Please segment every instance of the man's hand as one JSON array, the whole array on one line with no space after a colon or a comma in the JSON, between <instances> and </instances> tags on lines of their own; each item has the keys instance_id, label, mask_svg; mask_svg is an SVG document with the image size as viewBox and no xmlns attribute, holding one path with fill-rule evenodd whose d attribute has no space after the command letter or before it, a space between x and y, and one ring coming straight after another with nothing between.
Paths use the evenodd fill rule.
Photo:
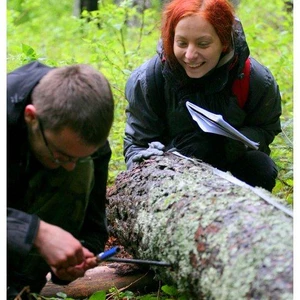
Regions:
<instances>
[{"instance_id":1,"label":"man's hand","mask_svg":"<svg viewBox=\"0 0 300 300\"><path fill-rule=\"evenodd\" d=\"M98 264L95 256L90 256L89 252L85 247L83 252L87 251L87 255L84 262L78 265L66 268L62 268L58 269L51 267L52 271L59 279L67 281L72 281L80 277L83 277L86 271L89 269L96 267Z\"/></svg>"},{"instance_id":2,"label":"man's hand","mask_svg":"<svg viewBox=\"0 0 300 300\"><path fill-rule=\"evenodd\" d=\"M155 141L148 144L149 148L146 149L139 152L135 155L133 156L132 161L133 162L139 162L145 159L155 155L163 155L165 147L163 144L157 141Z\"/></svg>"},{"instance_id":3,"label":"man's hand","mask_svg":"<svg viewBox=\"0 0 300 300\"><path fill-rule=\"evenodd\" d=\"M81 243L68 232L57 226L52 225L43 221L40 221L40 225L34 244L38 250L41 255L49 265L52 268L56 270L63 269L67 269L71 267L82 266L78 268L81 270L87 266L89 266L86 261L88 257L94 257L94 254L87 249L82 246Z\"/></svg>"}]
</instances>

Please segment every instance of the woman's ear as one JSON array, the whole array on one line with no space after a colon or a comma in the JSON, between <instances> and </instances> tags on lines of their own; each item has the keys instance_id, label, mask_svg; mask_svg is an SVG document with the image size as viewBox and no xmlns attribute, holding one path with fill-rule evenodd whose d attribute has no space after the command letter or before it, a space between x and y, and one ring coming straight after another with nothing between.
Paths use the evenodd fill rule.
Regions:
<instances>
[{"instance_id":1,"label":"woman's ear","mask_svg":"<svg viewBox=\"0 0 300 300\"><path fill-rule=\"evenodd\" d=\"M30 104L25 107L24 116L25 122L28 124L32 124L38 121L36 112L36 108L31 104Z\"/></svg>"}]
</instances>

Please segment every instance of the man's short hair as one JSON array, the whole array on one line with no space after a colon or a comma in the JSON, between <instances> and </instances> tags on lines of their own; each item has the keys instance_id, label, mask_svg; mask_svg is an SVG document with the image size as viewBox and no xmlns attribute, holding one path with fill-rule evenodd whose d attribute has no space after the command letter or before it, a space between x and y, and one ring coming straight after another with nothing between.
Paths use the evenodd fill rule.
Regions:
<instances>
[{"instance_id":1,"label":"man's short hair","mask_svg":"<svg viewBox=\"0 0 300 300\"><path fill-rule=\"evenodd\" d=\"M38 118L40 118L45 128L55 131L59 131L66 126L78 134L87 144L94 145L103 144L107 138L112 125L114 112L114 104L112 92L108 81L101 72L86 64L76 65L54 68L45 75L34 89L32 93L32 103L36 109Z\"/></svg>"}]
</instances>

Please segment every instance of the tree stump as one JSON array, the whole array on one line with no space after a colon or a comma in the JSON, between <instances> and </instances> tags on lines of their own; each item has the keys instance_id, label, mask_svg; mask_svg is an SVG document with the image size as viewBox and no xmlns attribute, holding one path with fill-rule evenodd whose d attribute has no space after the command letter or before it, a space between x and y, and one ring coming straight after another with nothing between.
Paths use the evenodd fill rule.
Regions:
<instances>
[{"instance_id":1,"label":"tree stump","mask_svg":"<svg viewBox=\"0 0 300 300\"><path fill-rule=\"evenodd\" d=\"M107 211L110 234L116 237L130 254L135 258L166 261L172 264L172 268L164 267L151 267L156 274L156 278L166 283L174 285L191 299L292 299L293 283L293 224L292 213L283 200L278 199L268 192L260 188L253 188L231 176L199 161L179 157L171 153L148 159L131 170L121 172L117 178L114 187L108 191L109 205Z\"/></svg>"}]
</instances>

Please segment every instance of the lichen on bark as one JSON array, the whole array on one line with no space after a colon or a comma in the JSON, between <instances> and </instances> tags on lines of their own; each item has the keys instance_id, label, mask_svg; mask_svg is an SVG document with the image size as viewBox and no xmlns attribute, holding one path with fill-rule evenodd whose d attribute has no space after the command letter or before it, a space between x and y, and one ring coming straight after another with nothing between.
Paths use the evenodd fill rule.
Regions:
<instances>
[{"instance_id":1,"label":"lichen on bark","mask_svg":"<svg viewBox=\"0 0 300 300\"><path fill-rule=\"evenodd\" d=\"M158 279L176 285L178 289L189 294L192 299L292 299L292 251L293 245L292 218L266 202L258 195L248 188L239 186L215 174L212 167L204 163L179 158L171 154L147 160L132 170L120 173L113 188L108 194L109 201L108 212L109 227L112 232L133 256L144 259L154 259L170 262L174 268L154 267Z\"/></svg>"}]
</instances>

